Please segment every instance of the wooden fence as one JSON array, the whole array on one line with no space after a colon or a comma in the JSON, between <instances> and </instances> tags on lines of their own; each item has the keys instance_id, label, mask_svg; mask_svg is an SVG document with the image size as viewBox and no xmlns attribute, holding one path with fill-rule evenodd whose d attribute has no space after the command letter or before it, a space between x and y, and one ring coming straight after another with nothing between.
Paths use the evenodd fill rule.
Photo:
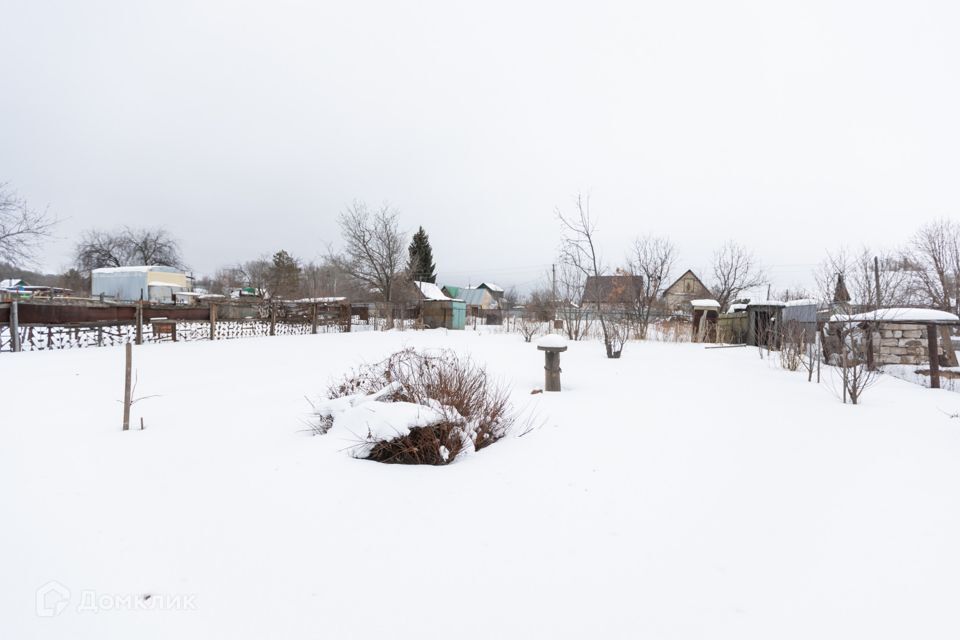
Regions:
<instances>
[{"instance_id":1,"label":"wooden fence","mask_svg":"<svg viewBox=\"0 0 960 640\"><path fill-rule=\"evenodd\" d=\"M0 352L59 349L167 341L218 340L261 336L314 334L322 332L349 332L355 312L348 303L290 302L216 302L190 306L153 303L114 303L85 300L68 301L58 299L50 301L16 301L0 304Z\"/></svg>"}]
</instances>

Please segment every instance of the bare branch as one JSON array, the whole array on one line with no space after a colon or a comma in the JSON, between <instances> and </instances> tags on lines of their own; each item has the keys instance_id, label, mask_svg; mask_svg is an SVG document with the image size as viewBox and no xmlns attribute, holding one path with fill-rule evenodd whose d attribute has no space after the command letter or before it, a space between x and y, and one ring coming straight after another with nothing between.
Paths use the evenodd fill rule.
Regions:
<instances>
[{"instance_id":1,"label":"bare branch","mask_svg":"<svg viewBox=\"0 0 960 640\"><path fill-rule=\"evenodd\" d=\"M39 211L31 207L26 200L7 188L6 184L0 182L0 261L4 261L17 265L29 265L33 264L41 243L50 236L57 220L50 215L47 210Z\"/></svg>"}]
</instances>

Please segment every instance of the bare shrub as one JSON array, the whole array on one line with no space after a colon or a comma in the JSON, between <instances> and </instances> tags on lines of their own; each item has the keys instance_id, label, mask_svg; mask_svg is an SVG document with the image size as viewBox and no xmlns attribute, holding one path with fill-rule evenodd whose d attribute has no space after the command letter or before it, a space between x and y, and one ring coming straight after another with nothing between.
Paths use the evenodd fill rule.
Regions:
<instances>
[{"instance_id":1,"label":"bare shrub","mask_svg":"<svg viewBox=\"0 0 960 640\"><path fill-rule=\"evenodd\" d=\"M541 333L543 329L543 324L523 315L515 325L523 337L525 342L529 343L535 337Z\"/></svg>"},{"instance_id":2,"label":"bare shrub","mask_svg":"<svg viewBox=\"0 0 960 640\"><path fill-rule=\"evenodd\" d=\"M805 333L803 329L796 325L792 324L786 327L782 337L782 344L779 353L780 364L785 369L792 371L798 371L805 361L805 353L807 349L807 341Z\"/></svg>"},{"instance_id":3,"label":"bare shrub","mask_svg":"<svg viewBox=\"0 0 960 640\"><path fill-rule=\"evenodd\" d=\"M622 353L623 347L629 338L633 328L630 318L624 315L610 314L606 320L607 327L608 353L608 358L620 358Z\"/></svg>"},{"instance_id":4,"label":"bare shrub","mask_svg":"<svg viewBox=\"0 0 960 640\"><path fill-rule=\"evenodd\" d=\"M656 323L653 335L657 340L665 342L689 342L691 339L691 322L681 318L671 318L666 320Z\"/></svg>"},{"instance_id":5,"label":"bare shrub","mask_svg":"<svg viewBox=\"0 0 960 640\"><path fill-rule=\"evenodd\" d=\"M865 346L867 333L871 330L863 323L837 322L831 328L836 349L831 356L832 363L839 372L840 389L837 393L844 403L850 402L855 405L860 403L863 392L875 383L878 375L867 363Z\"/></svg>"},{"instance_id":6,"label":"bare shrub","mask_svg":"<svg viewBox=\"0 0 960 640\"><path fill-rule=\"evenodd\" d=\"M407 349L393 354L381 362L361 367L329 386L328 397L332 399L346 396L378 394L379 401L416 403L440 411L445 419L429 426L410 428L410 434L376 442L367 458L382 462L409 464L447 464L467 449L480 450L504 437L514 421L507 390L490 378L483 367L449 350L428 354ZM317 424L323 424L324 416L316 415Z\"/></svg>"}]
</instances>

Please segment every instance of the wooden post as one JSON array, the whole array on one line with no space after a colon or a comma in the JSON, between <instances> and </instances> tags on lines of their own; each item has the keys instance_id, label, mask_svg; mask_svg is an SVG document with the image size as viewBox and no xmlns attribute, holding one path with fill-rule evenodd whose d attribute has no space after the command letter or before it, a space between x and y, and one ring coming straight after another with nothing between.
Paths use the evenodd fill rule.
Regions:
<instances>
[{"instance_id":1,"label":"wooden post","mask_svg":"<svg viewBox=\"0 0 960 640\"><path fill-rule=\"evenodd\" d=\"M274 303L271 300L270 305L270 321L269 336L275 336L276 324L276 312Z\"/></svg>"},{"instance_id":2,"label":"wooden post","mask_svg":"<svg viewBox=\"0 0 960 640\"><path fill-rule=\"evenodd\" d=\"M560 358L559 353L555 351L547 351L545 354L545 391L556 392L561 391L560 372L559 362Z\"/></svg>"},{"instance_id":3,"label":"wooden post","mask_svg":"<svg viewBox=\"0 0 960 640\"><path fill-rule=\"evenodd\" d=\"M10 305L9 325L11 334L11 350L14 352L21 352L21 346L19 333L18 300L14 299Z\"/></svg>"},{"instance_id":4,"label":"wooden post","mask_svg":"<svg viewBox=\"0 0 960 640\"><path fill-rule=\"evenodd\" d=\"M560 352L566 351L566 347L550 347L538 346L538 350L544 351L545 355L545 381L544 390L548 392L561 392L560 374L561 372L560 365Z\"/></svg>"},{"instance_id":5,"label":"wooden post","mask_svg":"<svg viewBox=\"0 0 960 640\"><path fill-rule=\"evenodd\" d=\"M217 309L216 303L211 302L209 312L210 331L209 340L216 340Z\"/></svg>"},{"instance_id":6,"label":"wooden post","mask_svg":"<svg viewBox=\"0 0 960 640\"><path fill-rule=\"evenodd\" d=\"M318 330L318 303L314 302L312 305L312 321L311 334L317 334Z\"/></svg>"},{"instance_id":7,"label":"wooden post","mask_svg":"<svg viewBox=\"0 0 960 640\"><path fill-rule=\"evenodd\" d=\"M929 323L926 327L927 331L928 345L928 351L930 363L930 385L932 389L940 389L939 359L938 348L938 333L937 326Z\"/></svg>"},{"instance_id":8,"label":"wooden post","mask_svg":"<svg viewBox=\"0 0 960 640\"><path fill-rule=\"evenodd\" d=\"M123 422L123 431L129 430L130 410L131 405L132 361L132 345L128 341L125 345L125 372L124 395Z\"/></svg>"},{"instance_id":9,"label":"wooden post","mask_svg":"<svg viewBox=\"0 0 960 640\"><path fill-rule=\"evenodd\" d=\"M143 342L143 303L141 299L137 304L135 311L135 340L136 344L141 345Z\"/></svg>"}]
</instances>

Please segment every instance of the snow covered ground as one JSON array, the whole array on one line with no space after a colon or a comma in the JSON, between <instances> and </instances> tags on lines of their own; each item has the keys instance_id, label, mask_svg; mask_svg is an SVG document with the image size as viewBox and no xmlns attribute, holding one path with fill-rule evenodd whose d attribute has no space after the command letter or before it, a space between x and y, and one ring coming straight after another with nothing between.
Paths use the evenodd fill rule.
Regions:
<instances>
[{"instance_id":1,"label":"snow covered ground","mask_svg":"<svg viewBox=\"0 0 960 640\"><path fill-rule=\"evenodd\" d=\"M960 411L960 396L883 376L858 407L841 404L828 388L759 358L753 348L705 350L701 344L629 343L621 360L607 361L598 342L572 343L562 357L563 393L529 395L543 383L543 354L516 336L435 331L304 336L140 346L134 350L139 395L133 422L145 421L146 431L120 432L123 351L116 348L0 355L0 638L957 638L960 630L955 608L960 596L960 424L943 413ZM408 345L468 351L512 385L516 406L543 426L443 468L380 465L347 456L350 434L309 435L307 396L317 399L331 377Z\"/></svg>"}]
</instances>

